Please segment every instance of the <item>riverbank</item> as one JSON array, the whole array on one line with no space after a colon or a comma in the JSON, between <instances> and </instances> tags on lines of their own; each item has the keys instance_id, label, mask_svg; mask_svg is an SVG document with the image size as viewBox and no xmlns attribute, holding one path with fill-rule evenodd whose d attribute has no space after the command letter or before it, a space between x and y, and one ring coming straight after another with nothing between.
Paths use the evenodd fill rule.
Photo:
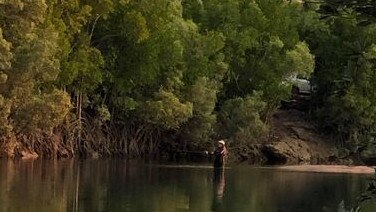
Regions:
<instances>
[{"instance_id":1,"label":"riverbank","mask_svg":"<svg viewBox=\"0 0 376 212\"><path fill-rule=\"evenodd\" d=\"M291 171L302 172L306 172L325 173L341 173L362 174L375 174L375 169L376 167L360 166L354 166L334 165L294 165L292 166L284 166L276 167L276 169L281 170Z\"/></svg>"},{"instance_id":2,"label":"riverbank","mask_svg":"<svg viewBox=\"0 0 376 212\"><path fill-rule=\"evenodd\" d=\"M270 133L261 143L249 143L248 145L234 148L229 145L230 157L230 163L237 164L241 163L255 165L348 165L361 164L359 158L335 146L333 141L329 137L322 135L312 123L305 112L294 109L279 109L272 117L270 121ZM143 140L134 140L130 137L124 136L120 139L115 136L106 136L98 129L84 135L90 135L85 141L85 149L88 153L79 157L90 158L120 157L133 158L129 153L133 143L141 142ZM210 161L210 155L203 153L207 151L184 151L179 153L175 150L170 151L160 147L160 152L159 156L139 156L134 158L155 159L159 159L163 161L177 161L181 160L192 161ZM51 143L60 147L53 150L58 152L53 154L59 156L56 158L69 158L74 156L74 145L69 145L73 149L65 148L63 140L58 136L54 136L53 138L42 143ZM13 158L20 158L28 160L43 157L43 151L39 153L28 149L22 149L20 142L16 147L18 154L11 154ZM94 142L98 139L107 144L106 148L102 148ZM116 133L111 131L108 135L116 135ZM40 142L45 140L37 140ZM115 149L108 149L112 147Z\"/></svg>"},{"instance_id":3,"label":"riverbank","mask_svg":"<svg viewBox=\"0 0 376 212\"><path fill-rule=\"evenodd\" d=\"M241 161L248 164L271 165L348 165L361 164L360 158L350 152L338 147L332 139L326 135L322 134L312 122L305 112L294 109L279 109L273 116L270 122L270 133L266 142L255 144L249 144L247 148L237 149L233 153L235 158L234 161Z\"/></svg>"}]
</instances>

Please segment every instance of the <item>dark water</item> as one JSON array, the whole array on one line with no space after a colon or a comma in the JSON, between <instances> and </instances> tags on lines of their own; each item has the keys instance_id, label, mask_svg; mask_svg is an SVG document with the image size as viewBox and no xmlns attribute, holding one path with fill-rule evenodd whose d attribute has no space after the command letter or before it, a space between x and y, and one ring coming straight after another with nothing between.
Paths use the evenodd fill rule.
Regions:
<instances>
[{"instance_id":1,"label":"dark water","mask_svg":"<svg viewBox=\"0 0 376 212\"><path fill-rule=\"evenodd\" d=\"M227 169L223 172L214 173L210 166L165 166L132 164L122 160L111 160L103 161L95 160L78 162L73 160L63 161L39 161L29 162L0 160L0 211L52 212L57 211L149 211L153 212L198 211L228 211L233 212L254 211L338 211L339 207L348 209L355 204L359 195L366 189L367 181L370 177L366 175L342 174L322 174L287 172L261 168L243 167ZM376 207L372 206L362 211L376 211Z\"/></svg>"}]
</instances>

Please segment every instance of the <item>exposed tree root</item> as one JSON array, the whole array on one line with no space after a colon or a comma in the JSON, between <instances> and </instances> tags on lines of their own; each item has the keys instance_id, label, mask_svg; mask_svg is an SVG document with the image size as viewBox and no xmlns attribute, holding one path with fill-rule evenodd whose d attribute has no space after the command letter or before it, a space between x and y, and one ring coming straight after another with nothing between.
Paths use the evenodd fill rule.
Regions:
<instances>
[{"instance_id":1,"label":"exposed tree root","mask_svg":"<svg viewBox=\"0 0 376 212\"><path fill-rule=\"evenodd\" d=\"M94 122L88 119L83 119L80 124L78 121L71 121L67 120L63 125L57 128L50 134L41 132L25 135L21 135L0 139L0 157L23 157L23 155L36 155L40 157L52 158L92 157L115 156L137 158L156 155L158 153L160 132L152 126L139 124L135 124L128 126L122 126L114 124L101 125L93 124Z\"/></svg>"}]
</instances>

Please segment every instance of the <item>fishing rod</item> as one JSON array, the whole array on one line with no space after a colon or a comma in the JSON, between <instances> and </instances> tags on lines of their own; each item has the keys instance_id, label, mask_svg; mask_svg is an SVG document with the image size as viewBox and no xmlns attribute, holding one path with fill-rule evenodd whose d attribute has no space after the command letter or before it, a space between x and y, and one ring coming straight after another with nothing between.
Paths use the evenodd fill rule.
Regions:
<instances>
[{"instance_id":1,"label":"fishing rod","mask_svg":"<svg viewBox=\"0 0 376 212\"><path fill-rule=\"evenodd\" d=\"M209 155L214 154L214 152L204 151L191 151L185 150L181 150L179 151L175 151L179 153L183 153L198 154Z\"/></svg>"}]
</instances>

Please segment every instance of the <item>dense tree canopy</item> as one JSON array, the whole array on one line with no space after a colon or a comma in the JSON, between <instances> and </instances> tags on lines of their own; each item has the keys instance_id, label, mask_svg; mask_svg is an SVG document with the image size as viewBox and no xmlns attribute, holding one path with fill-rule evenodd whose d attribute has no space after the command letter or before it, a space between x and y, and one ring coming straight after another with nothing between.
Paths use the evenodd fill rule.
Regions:
<instances>
[{"instance_id":1,"label":"dense tree canopy","mask_svg":"<svg viewBox=\"0 0 376 212\"><path fill-rule=\"evenodd\" d=\"M324 131L333 135L336 141L352 150L355 145L362 148L374 149L362 152L365 154L374 155L375 144L374 140L375 124L375 85L374 81L375 77L375 61L374 57L376 20L374 19L375 15L375 6L374 1L339 1L325 0L327 1L316 2L316 11L308 11L305 17L302 34L310 45L310 49L316 57L316 65L314 74L312 80L317 87L317 92L314 100L316 116Z\"/></svg>"},{"instance_id":2,"label":"dense tree canopy","mask_svg":"<svg viewBox=\"0 0 376 212\"><path fill-rule=\"evenodd\" d=\"M269 120L283 99L289 98L291 90L290 78L296 76L311 78L316 91L312 104L312 112L326 132L333 133L345 141L369 144L375 134L376 106L376 88L374 83L376 50L375 40L376 32L374 5L371 1L306 1L262 0L114 0L96 1L88 0L48 1L0 0L0 143L1 153L16 156L24 151L35 152L45 156L106 155L117 154L131 156L141 156L155 153L162 149L168 151L179 149L202 149L210 147L213 139L221 138L228 139L230 147L238 147L267 140Z\"/></svg>"}]
</instances>

